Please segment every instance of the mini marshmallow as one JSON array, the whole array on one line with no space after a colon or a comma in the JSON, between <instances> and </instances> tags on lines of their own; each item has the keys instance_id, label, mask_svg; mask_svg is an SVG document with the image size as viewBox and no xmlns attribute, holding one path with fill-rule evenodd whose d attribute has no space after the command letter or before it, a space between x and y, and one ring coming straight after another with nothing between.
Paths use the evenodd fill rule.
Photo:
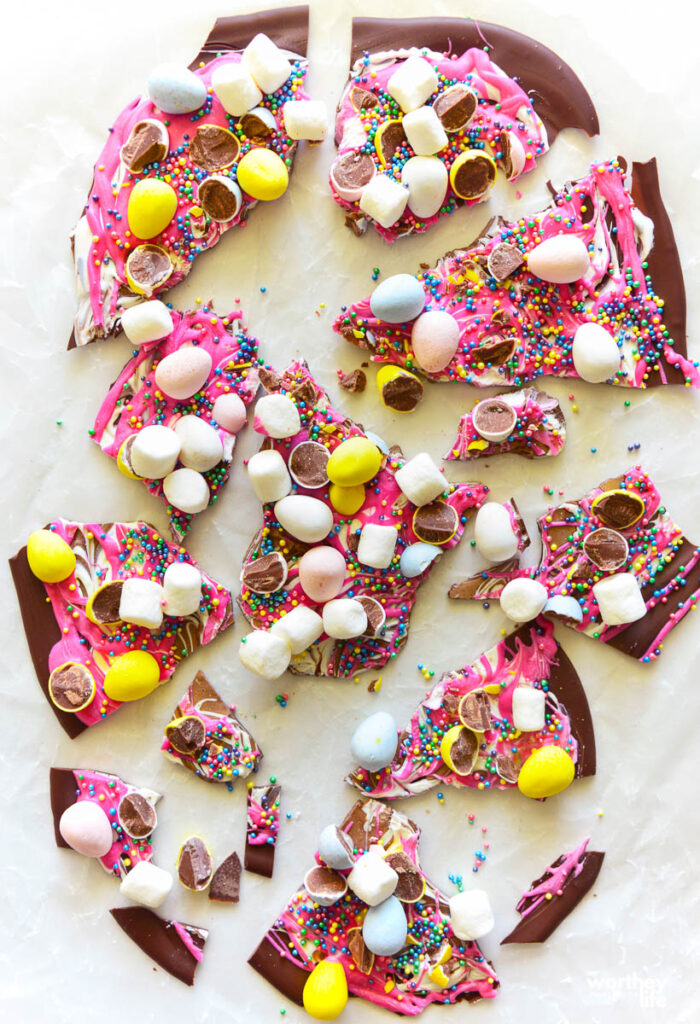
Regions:
<instances>
[{"instance_id":1,"label":"mini marshmallow","mask_svg":"<svg viewBox=\"0 0 700 1024\"><path fill-rule=\"evenodd\" d=\"M330 824L323 829L318 839L318 856L326 865L337 870L344 870L353 866L354 860L352 843L346 833L342 832L336 825Z\"/></svg>"},{"instance_id":2,"label":"mini marshmallow","mask_svg":"<svg viewBox=\"0 0 700 1024\"><path fill-rule=\"evenodd\" d=\"M422 105L437 88L438 84L437 74L433 68L422 56L412 55L398 67L389 79L386 87L387 91L399 104L405 112L413 111Z\"/></svg>"},{"instance_id":3,"label":"mini marshmallow","mask_svg":"<svg viewBox=\"0 0 700 1024\"><path fill-rule=\"evenodd\" d=\"M119 610L119 617L122 621L154 630L158 630L162 626L164 592L160 584L152 580L138 577L129 577L124 580L121 591Z\"/></svg>"},{"instance_id":4,"label":"mini marshmallow","mask_svg":"<svg viewBox=\"0 0 700 1024\"><path fill-rule=\"evenodd\" d=\"M181 468L167 475L163 480L163 491L168 502L178 510L187 514L195 514L201 512L208 506L210 498L209 486L205 478L198 471L188 468Z\"/></svg>"},{"instance_id":5,"label":"mini marshmallow","mask_svg":"<svg viewBox=\"0 0 700 1024\"><path fill-rule=\"evenodd\" d=\"M593 586L593 593L598 605L603 624L613 626L634 622L642 618L647 613L646 605L636 578L633 573L619 573L601 580Z\"/></svg>"},{"instance_id":6,"label":"mini marshmallow","mask_svg":"<svg viewBox=\"0 0 700 1024\"><path fill-rule=\"evenodd\" d=\"M278 394L270 394L259 399L255 407L254 428L257 432L276 439L281 439L293 436L301 430L301 424L299 414L296 406L292 400L286 396Z\"/></svg>"},{"instance_id":7,"label":"mini marshmallow","mask_svg":"<svg viewBox=\"0 0 700 1024\"><path fill-rule=\"evenodd\" d=\"M572 353L575 370L583 380L593 383L601 383L613 377L619 369L621 353L613 336L602 326L593 322L588 322L578 326L573 340Z\"/></svg>"},{"instance_id":8,"label":"mini marshmallow","mask_svg":"<svg viewBox=\"0 0 700 1024\"><path fill-rule=\"evenodd\" d=\"M262 98L262 93L256 84L252 76L243 63L227 63L214 70L211 81L214 92L227 113L235 117L240 117L256 106Z\"/></svg>"},{"instance_id":9,"label":"mini marshmallow","mask_svg":"<svg viewBox=\"0 0 700 1024\"><path fill-rule=\"evenodd\" d=\"M163 579L164 609L165 615L176 616L185 616L196 613L200 608L202 579L200 570L192 564L185 562L172 562L166 570Z\"/></svg>"},{"instance_id":10,"label":"mini marshmallow","mask_svg":"<svg viewBox=\"0 0 700 1024\"><path fill-rule=\"evenodd\" d=\"M429 106L423 106L404 115L402 123L408 141L417 156L432 156L448 145L448 139L443 127L434 109Z\"/></svg>"},{"instance_id":11,"label":"mini marshmallow","mask_svg":"<svg viewBox=\"0 0 700 1024\"><path fill-rule=\"evenodd\" d=\"M532 732L541 730L545 725L545 695L544 691L531 686L518 686L513 690L512 705L512 715L514 728L523 732Z\"/></svg>"},{"instance_id":12,"label":"mini marshmallow","mask_svg":"<svg viewBox=\"0 0 700 1024\"><path fill-rule=\"evenodd\" d=\"M242 63L263 93L268 94L275 92L287 81L291 72L291 64L279 47L265 34L259 33L251 41L243 52Z\"/></svg>"},{"instance_id":13,"label":"mini marshmallow","mask_svg":"<svg viewBox=\"0 0 700 1024\"><path fill-rule=\"evenodd\" d=\"M121 326L129 341L135 345L142 345L164 338L172 332L173 328L172 316L167 306L159 300L150 300L136 305L124 310L121 317Z\"/></svg>"},{"instance_id":14,"label":"mini marshmallow","mask_svg":"<svg viewBox=\"0 0 700 1024\"><path fill-rule=\"evenodd\" d=\"M371 848L359 857L347 878L348 886L356 896L369 906L377 906L393 894L398 883L398 874L384 859L375 846Z\"/></svg>"},{"instance_id":15,"label":"mini marshmallow","mask_svg":"<svg viewBox=\"0 0 700 1024\"><path fill-rule=\"evenodd\" d=\"M238 652L241 663L252 672L266 679L271 680L277 679L285 672L289 665L292 653L290 645L284 637L261 630L255 630L242 639Z\"/></svg>"},{"instance_id":16,"label":"mini marshmallow","mask_svg":"<svg viewBox=\"0 0 700 1024\"><path fill-rule=\"evenodd\" d=\"M488 894L484 890L474 889L457 893L449 899L450 921L453 932L459 938L466 941L475 941L489 933L494 928L495 922Z\"/></svg>"},{"instance_id":17,"label":"mini marshmallow","mask_svg":"<svg viewBox=\"0 0 700 1024\"><path fill-rule=\"evenodd\" d=\"M395 479L404 495L413 503L419 506L427 504L443 493L448 487L447 481L429 454L422 452L415 456L403 465L395 474Z\"/></svg>"},{"instance_id":18,"label":"mini marshmallow","mask_svg":"<svg viewBox=\"0 0 700 1024\"><path fill-rule=\"evenodd\" d=\"M478 511L475 519L474 532L474 539L479 553L491 562L497 563L513 557L518 552L518 539L514 532L510 516L506 507L498 502L487 502Z\"/></svg>"},{"instance_id":19,"label":"mini marshmallow","mask_svg":"<svg viewBox=\"0 0 700 1024\"><path fill-rule=\"evenodd\" d=\"M173 883L173 878L170 873L149 861L139 861L125 876L120 885L120 893L125 897L135 902L151 908L157 908L162 904L171 891Z\"/></svg>"},{"instance_id":20,"label":"mini marshmallow","mask_svg":"<svg viewBox=\"0 0 700 1024\"><path fill-rule=\"evenodd\" d=\"M290 647L293 655L297 655L303 652L321 636L324 631L323 618L316 612L304 605L298 605L277 621L270 628L271 633L286 640Z\"/></svg>"},{"instance_id":21,"label":"mini marshmallow","mask_svg":"<svg viewBox=\"0 0 700 1024\"><path fill-rule=\"evenodd\" d=\"M374 568L385 569L390 565L394 555L397 539L397 532L395 527L371 523L366 523L362 529L357 550L357 559L362 564Z\"/></svg>"},{"instance_id":22,"label":"mini marshmallow","mask_svg":"<svg viewBox=\"0 0 700 1024\"><path fill-rule=\"evenodd\" d=\"M409 196L409 191L386 174L376 174L362 192L359 203L360 209L383 227L388 228L398 221L405 211Z\"/></svg>"},{"instance_id":23,"label":"mini marshmallow","mask_svg":"<svg viewBox=\"0 0 700 1024\"><path fill-rule=\"evenodd\" d=\"M319 499L303 495L289 495L276 502L274 508L275 514L281 526L295 538L309 544L320 542L327 537L333 526L333 515L329 506Z\"/></svg>"},{"instance_id":24,"label":"mini marshmallow","mask_svg":"<svg viewBox=\"0 0 700 1024\"><path fill-rule=\"evenodd\" d=\"M401 175L402 184L409 190L408 206L415 216L422 219L434 216L443 204L448 186L448 172L442 160L433 156L415 156L408 159L402 168Z\"/></svg>"},{"instance_id":25,"label":"mini marshmallow","mask_svg":"<svg viewBox=\"0 0 700 1024\"><path fill-rule=\"evenodd\" d=\"M216 430L202 418L195 415L184 415L175 424L174 429L181 442L180 461L185 467L202 472L212 469L222 460L224 454L222 441Z\"/></svg>"},{"instance_id":26,"label":"mini marshmallow","mask_svg":"<svg viewBox=\"0 0 700 1024\"><path fill-rule=\"evenodd\" d=\"M328 114L326 106L322 101L301 100L289 100L283 106L284 125L288 136L295 140L321 141L326 138L328 130Z\"/></svg>"},{"instance_id":27,"label":"mini marshmallow","mask_svg":"<svg viewBox=\"0 0 700 1024\"><path fill-rule=\"evenodd\" d=\"M248 474L254 490L258 498L262 503L266 503L280 500L290 493L292 485L290 476L285 462L280 453L273 449L261 451L252 456L247 465Z\"/></svg>"},{"instance_id":28,"label":"mini marshmallow","mask_svg":"<svg viewBox=\"0 0 700 1024\"><path fill-rule=\"evenodd\" d=\"M327 602L323 607L323 622L324 632L330 637L338 639L350 639L363 634L367 627L367 617L365 609L359 601L347 598L339 598Z\"/></svg>"},{"instance_id":29,"label":"mini marshmallow","mask_svg":"<svg viewBox=\"0 0 700 1024\"><path fill-rule=\"evenodd\" d=\"M168 475L175 468L181 447L181 442L175 431L167 427L155 424L144 427L136 436L131 447L129 458L133 471L140 477L148 479L160 479Z\"/></svg>"},{"instance_id":30,"label":"mini marshmallow","mask_svg":"<svg viewBox=\"0 0 700 1024\"><path fill-rule=\"evenodd\" d=\"M548 598L548 591L544 585L535 580L527 578L518 578L507 583L501 592L500 601L502 610L512 621L521 623L530 621L538 616L544 608Z\"/></svg>"}]
</instances>

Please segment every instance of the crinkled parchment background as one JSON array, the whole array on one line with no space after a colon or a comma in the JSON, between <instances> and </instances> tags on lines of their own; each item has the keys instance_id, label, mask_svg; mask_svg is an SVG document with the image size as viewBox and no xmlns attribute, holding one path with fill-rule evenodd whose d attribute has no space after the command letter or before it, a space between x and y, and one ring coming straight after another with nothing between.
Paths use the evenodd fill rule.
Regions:
<instances>
[{"instance_id":1,"label":"crinkled parchment background","mask_svg":"<svg viewBox=\"0 0 700 1024\"><path fill-rule=\"evenodd\" d=\"M268 685L242 670L235 655L242 622L185 667L158 693L71 742L43 703L29 660L7 569L3 560L2 783L0 1015L19 1023L109 1024L177 1020L246 1022L307 1019L246 965L247 957L309 865L319 828L342 817L356 796L341 780L350 763L347 740L359 718L387 708L402 722L426 688L418 662L440 672L464 664L500 638L505 622L498 609L447 602L447 585L473 565L468 531L461 549L443 560L421 594L407 648L386 673L380 694L367 694L367 684L291 678ZM586 685L598 736L599 774L540 806L511 793L435 792L401 805L423 828L422 863L436 882L450 891L450 872L487 887L496 910L497 930L482 943L503 984L494 1003L427 1010L426 1019L555 1023L699 1020L694 1000L698 945L697 727L700 703L695 654L698 624L691 615L674 634L660 663L646 667L561 628L558 632ZM169 297L183 309L200 297L225 313L238 297L267 358L279 367L300 354L348 412L411 454L426 447L436 459L448 449L461 412L478 396L466 386L431 386L417 415L402 418L378 407L372 376L365 396L346 396L336 387L336 369L357 367L362 357L330 332L338 305L368 293L375 265L385 277L471 240L491 214L536 211L546 199L545 180L579 176L596 156L659 157L662 191L675 228L689 295L690 353L700 358L700 144L697 133L697 15L680 0L629 3L528 0L511 3L476 3L438 2L428 5L433 14L467 13L524 30L560 52L587 84L599 112L603 135L594 141L566 131L535 173L522 180L522 198L502 187L489 205L458 213L429 234L388 247L372 234L360 241L349 234L324 185L334 145L302 149L287 196L253 215L246 229L232 232ZM239 2L41 3L16 3L3 17L2 226L0 304L3 548L8 557L32 530L56 515L83 520L146 518L165 528L161 504L118 472L86 435L101 397L130 352L125 339L65 352L74 304L68 237L90 183L91 168L113 116L143 88L151 67L162 60L190 61L217 15L249 9ZM275 774L283 783L283 810L274 879L245 875L238 907L216 906L177 887L163 911L212 930L194 990L157 971L110 919L107 908L121 904L117 886L98 866L54 846L48 799L48 766L98 767L163 792L154 859L172 869L179 842L194 830L205 835L218 859L243 846L245 791L207 786L165 760L158 749L168 714L198 667L236 704L266 752L263 775ZM568 413L569 441L562 457L533 464L513 458L472 467L448 464L452 479L480 478L499 500L515 494L530 528L547 500L543 486L573 497L639 458L653 475L686 535L699 541L697 394L677 388L640 394L559 381L546 383ZM594 891L544 946L497 946L516 920L514 906L522 890L555 856L587 836L608 855ZM191 531L191 549L208 569L236 590L240 560L259 517L242 463L258 444L249 428L235 456L235 471L222 501ZM346 77L351 14L425 15L419 2L312 2L310 92L333 108ZM388 1021L385 1012L353 1000L344 1013L347 1023ZM491 850L478 876L470 874L484 825ZM290 695L286 710L274 701L283 689Z\"/></svg>"}]
</instances>

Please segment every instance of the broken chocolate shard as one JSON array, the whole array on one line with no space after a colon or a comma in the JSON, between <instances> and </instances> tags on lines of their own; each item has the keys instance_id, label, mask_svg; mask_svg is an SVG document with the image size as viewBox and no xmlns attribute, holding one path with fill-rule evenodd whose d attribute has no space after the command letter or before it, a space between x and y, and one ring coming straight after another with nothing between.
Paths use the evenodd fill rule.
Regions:
<instances>
[{"instance_id":1,"label":"broken chocolate shard","mask_svg":"<svg viewBox=\"0 0 700 1024\"><path fill-rule=\"evenodd\" d=\"M365 372L360 369L356 369L342 376L339 381L339 386L350 393L361 393L366 389L367 379Z\"/></svg>"},{"instance_id":2,"label":"broken chocolate shard","mask_svg":"<svg viewBox=\"0 0 700 1024\"><path fill-rule=\"evenodd\" d=\"M234 850L216 869L212 877L209 892L209 899L219 902L239 903L240 887L242 871L242 866L238 855Z\"/></svg>"},{"instance_id":3,"label":"broken chocolate shard","mask_svg":"<svg viewBox=\"0 0 700 1024\"><path fill-rule=\"evenodd\" d=\"M156 811L152 804L140 793L132 792L124 796L119 804L117 814L119 822L124 830L132 839L144 839L153 832L157 823Z\"/></svg>"},{"instance_id":4,"label":"broken chocolate shard","mask_svg":"<svg viewBox=\"0 0 700 1024\"><path fill-rule=\"evenodd\" d=\"M275 551L268 554L262 555L247 563L243 568L241 576L242 585L255 593L267 594L275 592L283 586L287 578L288 569L286 560L279 552Z\"/></svg>"},{"instance_id":5,"label":"broken chocolate shard","mask_svg":"<svg viewBox=\"0 0 700 1024\"><path fill-rule=\"evenodd\" d=\"M279 825L279 807L281 788L279 784L272 784L261 786L249 786L247 804L247 822L244 861L245 870L270 878L273 873L275 849Z\"/></svg>"},{"instance_id":6,"label":"broken chocolate shard","mask_svg":"<svg viewBox=\"0 0 700 1024\"><path fill-rule=\"evenodd\" d=\"M309 971L290 958L294 954L286 955L280 952L277 942L273 943L266 934L248 960L248 964L265 979L271 982L278 990L284 996L301 1007L303 1003L303 990L309 975ZM274 927L269 933L276 938Z\"/></svg>"},{"instance_id":7,"label":"broken chocolate shard","mask_svg":"<svg viewBox=\"0 0 700 1024\"><path fill-rule=\"evenodd\" d=\"M111 908L110 913L121 928L136 945L165 971L189 986L193 984L197 968L202 959L204 947L208 937L208 930L191 925L161 918L151 910L143 907Z\"/></svg>"},{"instance_id":8,"label":"broken chocolate shard","mask_svg":"<svg viewBox=\"0 0 700 1024\"><path fill-rule=\"evenodd\" d=\"M212 876L213 868L212 858L204 841L199 836L193 836L186 839L179 851L177 863L178 878L184 887L196 892L205 890L209 884Z\"/></svg>"},{"instance_id":9,"label":"broken chocolate shard","mask_svg":"<svg viewBox=\"0 0 700 1024\"><path fill-rule=\"evenodd\" d=\"M229 167L235 162L240 151L240 145L235 135L230 131L213 124L205 124L198 127L190 143L189 154L192 164L208 172L212 172Z\"/></svg>"},{"instance_id":10,"label":"broken chocolate shard","mask_svg":"<svg viewBox=\"0 0 700 1024\"><path fill-rule=\"evenodd\" d=\"M360 927L350 930L347 945L354 962L360 972L364 974L371 973L375 960L375 954L368 949L364 941Z\"/></svg>"}]
</instances>

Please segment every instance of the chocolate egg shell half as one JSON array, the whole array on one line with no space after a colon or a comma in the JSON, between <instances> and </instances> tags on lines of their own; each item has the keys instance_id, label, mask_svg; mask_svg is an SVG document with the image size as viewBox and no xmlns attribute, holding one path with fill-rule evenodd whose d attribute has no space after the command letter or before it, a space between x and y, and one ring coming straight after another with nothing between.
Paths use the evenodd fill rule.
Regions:
<instances>
[{"instance_id":1,"label":"chocolate egg shell half","mask_svg":"<svg viewBox=\"0 0 700 1024\"><path fill-rule=\"evenodd\" d=\"M306 873L304 880L304 885L311 898L321 906L329 906L337 902L346 894L348 888L346 879L339 872L327 867L315 866Z\"/></svg>"},{"instance_id":2,"label":"chocolate egg shell half","mask_svg":"<svg viewBox=\"0 0 700 1024\"><path fill-rule=\"evenodd\" d=\"M281 589L287 580L288 572L288 566L284 557L278 552L274 551L266 555L262 555L245 565L241 574L242 585L255 593L273 593Z\"/></svg>"},{"instance_id":3,"label":"chocolate egg shell half","mask_svg":"<svg viewBox=\"0 0 700 1024\"><path fill-rule=\"evenodd\" d=\"M494 443L506 440L515 428L517 421L517 415L514 408L506 401L496 398L491 398L479 402L472 412L472 423L478 434L486 440Z\"/></svg>"},{"instance_id":4,"label":"chocolate egg shell half","mask_svg":"<svg viewBox=\"0 0 700 1024\"><path fill-rule=\"evenodd\" d=\"M593 564L605 571L613 571L619 569L627 562L629 555L629 549L627 541L624 536L617 531L606 527L602 527L586 535L583 541L584 552Z\"/></svg>"},{"instance_id":5,"label":"chocolate egg shell half","mask_svg":"<svg viewBox=\"0 0 700 1024\"><path fill-rule=\"evenodd\" d=\"M297 484L308 489L317 489L325 486L328 482L328 476L326 468L330 457L330 451L323 445L314 441L303 441L292 449L289 457L288 466L290 474Z\"/></svg>"},{"instance_id":6,"label":"chocolate egg shell half","mask_svg":"<svg viewBox=\"0 0 700 1024\"><path fill-rule=\"evenodd\" d=\"M151 834L157 825L157 817L153 805L141 794L137 792L131 792L122 797L117 810L117 815L120 823L125 832L132 838L139 840L145 838Z\"/></svg>"},{"instance_id":7,"label":"chocolate egg shell half","mask_svg":"<svg viewBox=\"0 0 700 1024\"><path fill-rule=\"evenodd\" d=\"M204 746L206 738L206 731L203 721L195 715L188 715L177 719L166 726L165 735L171 745L177 752L188 755L194 754Z\"/></svg>"},{"instance_id":8,"label":"chocolate egg shell half","mask_svg":"<svg viewBox=\"0 0 700 1024\"><path fill-rule=\"evenodd\" d=\"M439 545L447 543L455 534L459 523L456 511L446 503L440 499L416 509L413 519L413 530L418 539L427 543Z\"/></svg>"},{"instance_id":9,"label":"chocolate egg shell half","mask_svg":"<svg viewBox=\"0 0 700 1024\"><path fill-rule=\"evenodd\" d=\"M162 161L168 153L169 143L169 136L166 126L161 122L155 119L145 119L135 124L126 143L121 147L120 154L121 161L131 173L140 173L148 165Z\"/></svg>"},{"instance_id":10,"label":"chocolate egg shell half","mask_svg":"<svg viewBox=\"0 0 700 1024\"><path fill-rule=\"evenodd\" d=\"M637 495L632 492L617 489L607 491L596 497L592 504L592 510L605 525L618 530L627 529L636 523L643 516L645 509L644 501Z\"/></svg>"},{"instance_id":11,"label":"chocolate egg shell half","mask_svg":"<svg viewBox=\"0 0 700 1024\"><path fill-rule=\"evenodd\" d=\"M62 711L73 713L82 710L90 704L94 698L96 687L95 681L89 670L79 662L68 662L56 668L52 671L48 681L48 690L51 701Z\"/></svg>"},{"instance_id":12,"label":"chocolate egg shell half","mask_svg":"<svg viewBox=\"0 0 700 1024\"><path fill-rule=\"evenodd\" d=\"M421 899L425 891L425 882L422 875L408 855L402 851L397 852L386 855L385 860L397 873L399 877L394 894L401 902L414 903Z\"/></svg>"},{"instance_id":13,"label":"chocolate egg shell half","mask_svg":"<svg viewBox=\"0 0 700 1024\"><path fill-rule=\"evenodd\" d=\"M491 727L490 701L484 690L473 690L462 697L459 703L458 714L461 722L470 729L479 732L483 732Z\"/></svg>"},{"instance_id":14,"label":"chocolate egg shell half","mask_svg":"<svg viewBox=\"0 0 700 1024\"><path fill-rule=\"evenodd\" d=\"M178 878L183 886L193 891L203 891L208 887L213 871L213 862L209 851L203 840L197 836L192 836L185 841L179 851L177 861Z\"/></svg>"},{"instance_id":15,"label":"chocolate egg shell half","mask_svg":"<svg viewBox=\"0 0 700 1024\"><path fill-rule=\"evenodd\" d=\"M466 127L476 111L478 101L475 93L462 83L458 83L439 94L433 104L433 108L446 132L455 133Z\"/></svg>"},{"instance_id":16,"label":"chocolate egg shell half","mask_svg":"<svg viewBox=\"0 0 700 1024\"><path fill-rule=\"evenodd\" d=\"M93 592L87 602L85 610L88 618L97 625L111 625L120 621L119 611L123 580L114 580L103 584Z\"/></svg>"},{"instance_id":17,"label":"chocolate egg shell half","mask_svg":"<svg viewBox=\"0 0 700 1024\"><path fill-rule=\"evenodd\" d=\"M138 293L149 297L168 280L173 270L173 265L167 250L160 246L150 243L137 246L131 253L127 259L125 269L130 286Z\"/></svg>"},{"instance_id":18,"label":"chocolate egg shell half","mask_svg":"<svg viewBox=\"0 0 700 1024\"><path fill-rule=\"evenodd\" d=\"M240 145L235 135L229 130L213 124L203 124L198 127L190 144L189 153L190 160L193 165L210 172L229 167L237 160L240 150Z\"/></svg>"}]
</instances>

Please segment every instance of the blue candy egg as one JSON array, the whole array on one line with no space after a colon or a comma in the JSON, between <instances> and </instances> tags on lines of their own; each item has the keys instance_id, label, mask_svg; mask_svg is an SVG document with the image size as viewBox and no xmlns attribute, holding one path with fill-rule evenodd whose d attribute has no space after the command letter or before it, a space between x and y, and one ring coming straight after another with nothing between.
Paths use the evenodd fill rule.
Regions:
<instances>
[{"instance_id":1,"label":"blue candy egg","mask_svg":"<svg viewBox=\"0 0 700 1024\"><path fill-rule=\"evenodd\" d=\"M170 114L190 113L198 109L204 104L206 97L206 87L202 79L184 66L173 64L164 64L157 67L150 76L148 82L148 93L155 106L165 113Z\"/></svg>"},{"instance_id":2,"label":"blue candy egg","mask_svg":"<svg viewBox=\"0 0 700 1024\"><path fill-rule=\"evenodd\" d=\"M365 433L366 437L376 445L383 454L388 456L390 453L389 445L378 435L371 431L366 431Z\"/></svg>"},{"instance_id":3,"label":"blue candy egg","mask_svg":"<svg viewBox=\"0 0 700 1024\"><path fill-rule=\"evenodd\" d=\"M575 598L568 596L555 595L547 600L543 610L544 615L551 615L560 617L578 622L582 622L583 615L581 607Z\"/></svg>"},{"instance_id":4,"label":"blue candy egg","mask_svg":"<svg viewBox=\"0 0 700 1024\"><path fill-rule=\"evenodd\" d=\"M425 295L423 287L416 278L408 274L399 274L389 277L376 287L370 298L370 306L374 316L388 323L403 323L414 319L423 311L425 304Z\"/></svg>"},{"instance_id":5,"label":"blue candy egg","mask_svg":"<svg viewBox=\"0 0 700 1024\"><path fill-rule=\"evenodd\" d=\"M402 904L397 897L391 895L388 899L376 906L369 908L363 922L362 931L362 936L367 949L379 956L390 956L399 952L406 943L407 933L407 921L405 912Z\"/></svg>"},{"instance_id":6,"label":"blue candy egg","mask_svg":"<svg viewBox=\"0 0 700 1024\"><path fill-rule=\"evenodd\" d=\"M407 578L413 578L419 576L432 562L440 553L440 550L436 546L426 543L420 542L407 546L401 554L400 563L400 571Z\"/></svg>"},{"instance_id":7,"label":"blue candy egg","mask_svg":"<svg viewBox=\"0 0 700 1024\"><path fill-rule=\"evenodd\" d=\"M398 736L396 723L392 715L386 712L377 712L369 717L356 728L351 740L351 752L356 762L362 767L369 771L378 771L391 763L395 754L398 740Z\"/></svg>"}]
</instances>

